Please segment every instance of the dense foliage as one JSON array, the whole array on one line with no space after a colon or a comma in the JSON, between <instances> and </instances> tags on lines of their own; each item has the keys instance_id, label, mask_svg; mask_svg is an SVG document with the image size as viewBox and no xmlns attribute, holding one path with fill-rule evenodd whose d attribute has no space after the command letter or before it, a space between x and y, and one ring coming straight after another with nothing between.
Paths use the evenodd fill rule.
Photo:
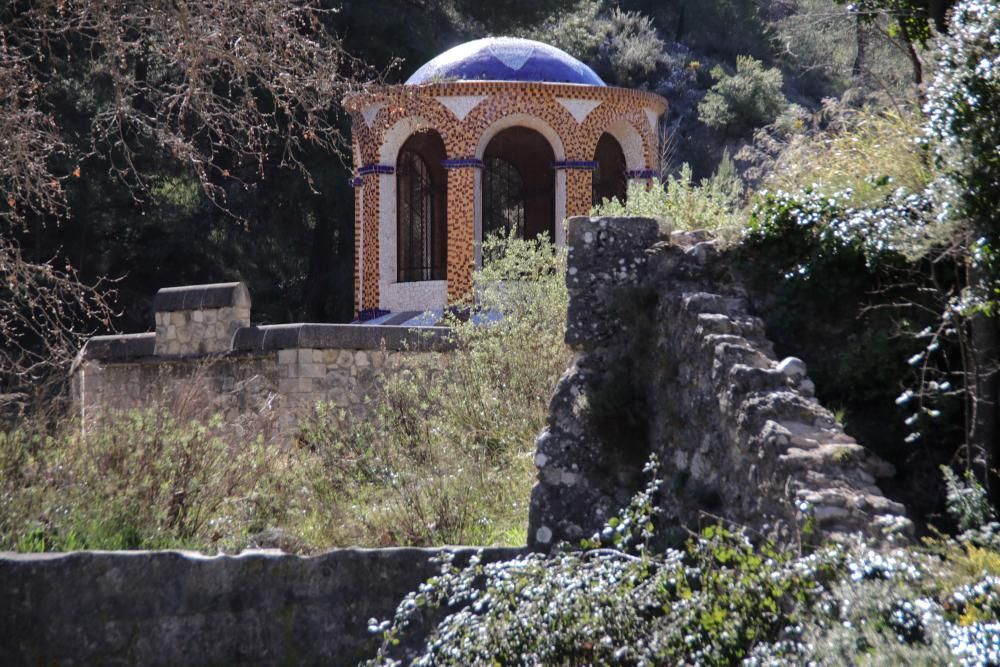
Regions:
<instances>
[{"instance_id":1,"label":"dense foliage","mask_svg":"<svg viewBox=\"0 0 1000 667\"><path fill-rule=\"evenodd\" d=\"M712 230L725 237L737 234L742 227L742 217L739 211L742 193L742 183L734 171L727 154L712 178L694 182L691 169L687 164L683 165L678 175L668 175L664 183L655 178L650 186L634 183L630 184L625 203L613 198L605 200L591 209L593 215L653 217L661 221L662 231L707 229Z\"/></svg>"},{"instance_id":2,"label":"dense foliage","mask_svg":"<svg viewBox=\"0 0 1000 667\"><path fill-rule=\"evenodd\" d=\"M339 507L350 508L350 518L341 516L338 543L411 544L523 544L527 504L535 474L533 463L534 438L544 425L550 393L569 362L569 352L562 342L567 303L564 281L565 257L543 240L530 241L488 238L483 248L487 265L474 275L478 302L473 310L449 321L455 348L446 357L416 361L381 384L372 396L372 415L358 417L329 404L320 404L312 418L305 423L300 442L323 458L325 475L318 487Z\"/></svg>"},{"instance_id":3,"label":"dense foliage","mask_svg":"<svg viewBox=\"0 0 1000 667\"><path fill-rule=\"evenodd\" d=\"M647 542L654 535L654 501L659 485L656 479L580 550L568 549L549 556L533 553L508 562L486 563L476 558L462 568L445 556L440 573L402 600L392 621L372 619L369 627L385 639L372 665L595 664L801 665L994 664L1000 657L1000 554L973 541L931 541L922 549L881 548L858 541L823 546L808 554L780 553L767 544L754 545L741 533L716 524L691 537L681 550L653 551ZM412 656L399 651L399 642L429 617L437 619L428 639ZM982 487L959 485L961 492L983 496Z\"/></svg>"}]
</instances>

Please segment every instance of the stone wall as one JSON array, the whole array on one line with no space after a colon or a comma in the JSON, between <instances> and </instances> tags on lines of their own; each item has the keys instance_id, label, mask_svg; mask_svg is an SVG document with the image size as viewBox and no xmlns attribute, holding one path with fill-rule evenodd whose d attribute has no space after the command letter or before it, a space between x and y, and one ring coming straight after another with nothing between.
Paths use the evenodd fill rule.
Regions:
<instances>
[{"instance_id":1,"label":"stone wall","mask_svg":"<svg viewBox=\"0 0 1000 667\"><path fill-rule=\"evenodd\" d=\"M248 552L237 556L205 556L182 552L83 552L64 554L0 554L0 665L208 666L215 665L352 665L374 653L378 642L367 630L369 618L389 619L403 596L438 570L431 559L442 552L438 549L341 549L306 558L269 551ZM485 562L513 558L520 550L495 548L482 550ZM455 562L464 563L475 549L458 548Z\"/></svg>"},{"instance_id":2,"label":"stone wall","mask_svg":"<svg viewBox=\"0 0 1000 667\"><path fill-rule=\"evenodd\" d=\"M447 329L439 327L408 327L320 324L249 326L250 298L242 283L162 289L156 297L156 333L98 336L88 340L75 363L71 378L72 396L82 418L89 419L107 411L159 406L199 405L223 413L231 422L248 413L272 412L281 428L291 428L318 400L330 401L360 417L371 407L368 401L380 379L410 362L418 362L448 349Z\"/></svg>"},{"instance_id":3,"label":"stone wall","mask_svg":"<svg viewBox=\"0 0 1000 667\"><path fill-rule=\"evenodd\" d=\"M643 485L642 466L652 452L661 463L663 520L690 527L722 517L787 544L807 537L859 531L878 537L912 530L903 506L883 496L875 480L894 474L892 467L855 442L817 401L804 364L798 359L777 360L759 319L749 312L745 293L730 272L726 259L703 233L674 234L674 243L661 242L655 220L574 218L569 221L568 283L570 299L566 341L579 352L571 369L562 377L552 399L549 424L537 442L538 483L533 491L528 545L545 550L557 541L589 537Z\"/></svg>"}]
</instances>

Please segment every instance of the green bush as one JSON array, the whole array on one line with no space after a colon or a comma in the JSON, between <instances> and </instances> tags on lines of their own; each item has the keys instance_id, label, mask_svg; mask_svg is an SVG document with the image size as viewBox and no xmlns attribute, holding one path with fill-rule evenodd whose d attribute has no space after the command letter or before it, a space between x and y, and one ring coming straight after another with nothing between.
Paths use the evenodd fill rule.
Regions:
<instances>
[{"instance_id":1,"label":"green bush","mask_svg":"<svg viewBox=\"0 0 1000 667\"><path fill-rule=\"evenodd\" d=\"M535 474L533 463L534 439L544 425L550 394L570 359L563 340L567 299L564 283L564 256L544 240L526 241L511 239L488 239L482 247L486 266L475 274L476 303L470 312L449 318L455 349L446 355L432 354L395 372L374 392L371 418L359 419L323 404L304 424L300 442L325 460L324 474L313 481L318 493L331 499L327 505L340 508L329 527L332 542L375 544L524 544L528 501Z\"/></svg>"},{"instance_id":2,"label":"green bush","mask_svg":"<svg viewBox=\"0 0 1000 667\"><path fill-rule=\"evenodd\" d=\"M611 82L626 86L634 86L644 81L664 63L665 44L659 37L651 18L638 12L622 10L616 7L607 13L603 11L603 3L598 0L581 0L574 7L549 17L538 28L525 32L523 36L553 45L588 63Z\"/></svg>"},{"instance_id":3,"label":"green bush","mask_svg":"<svg viewBox=\"0 0 1000 667\"><path fill-rule=\"evenodd\" d=\"M592 215L653 217L661 220L665 233L675 229L684 230L707 229L720 233L726 239L733 237L742 228L743 218L740 208L742 193L742 184L734 169L727 153L723 157L720 167L711 179L702 179L699 184L694 183L690 166L684 163L678 176L669 175L665 183L655 179L650 187L634 182L629 185L626 202L622 203L616 199L606 199L591 210Z\"/></svg>"},{"instance_id":4,"label":"green bush","mask_svg":"<svg viewBox=\"0 0 1000 667\"><path fill-rule=\"evenodd\" d=\"M787 102L782 92L783 78L778 68L765 68L761 62L749 56L737 56L735 74L729 74L720 65L713 68L712 75L716 82L698 105L699 119L708 126L736 137L745 136L754 129L772 123L786 106Z\"/></svg>"}]
</instances>

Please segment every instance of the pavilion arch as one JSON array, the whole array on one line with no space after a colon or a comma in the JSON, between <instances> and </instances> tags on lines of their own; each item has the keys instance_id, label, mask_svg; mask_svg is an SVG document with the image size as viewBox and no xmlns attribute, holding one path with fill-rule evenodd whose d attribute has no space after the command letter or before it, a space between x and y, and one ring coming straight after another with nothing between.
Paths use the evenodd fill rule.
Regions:
<instances>
[{"instance_id":1,"label":"pavilion arch","mask_svg":"<svg viewBox=\"0 0 1000 667\"><path fill-rule=\"evenodd\" d=\"M523 128L534 131L547 141L555 161L564 161L566 153L563 142L559 135L549 124L539 117L523 113L514 113L499 118L480 135L475 154L476 159L483 160L487 148L495 137L505 130L516 128ZM554 176L554 236L553 240L560 248L564 243L564 227L562 223L566 216L566 176L564 171L556 170ZM475 176L474 196L475 206L474 222L475 260L477 266L481 265L482 259L481 247L483 236L483 175L480 169Z\"/></svg>"},{"instance_id":2,"label":"pavilion arch","mask_svg":"<svg viewBox=\"0 0 1000 667\"><path fill-rule=\"evenodd\" d=\"M444 139L432 123L419 116L410 116L400 120L385 132L379 151L379 164L392 168L392 172L379 175L379 308L391 311L420 310L428 304L443 306L447 300L447 282L443 275L446 263L447 207L447 175L441 163L447 156ZM401 244L400 231L401 225L399 199L401 192L399 179L413 176L403 173L409 166L398 162L404 150L418 153L431 180L429 187L433 189L430 223L436 231L429 242L427 271L415 265ZM435 260L442 266L434 266Z\"/></svg>"},{"instance_id":3,"label":"pavilion arch","mask_svg":"<svg viewBox=\"0 0 1000 667\"><path fill-rule=\"evenodd\" d=\"M599 137L593 158L596 167L592 174L592 200L594 205L599 204L606 199L616 199L623 203L627 200L628 170L624 152L619 142L612 134L605 132Z\"/></svg>"},{"instance_id":4,"label":"pavilion arch","mask_svg":"<svg viewBox=\"0 0 1000 667\"><path fill-rule=\"evenodd\" d=\"M627 170L641 170L647 168L645 156L646 152L642 135L638 132L633 124L623 118L618 118L603 130L617 141L624 155Z\"/></svg>"},{"instance_id":5,"label":"pavilion arch","mask_svg":"<svg viewBox=\"0 0 1000 667\"><path fill-rule=\"evenodd\" d=\"M414 115L402 118L383 133L379 148L378 163L384 165L395 166L398 155L404 143L415 134L422 131L436 131L434 124L421 116Z\"/></svg>"}]
</instances>

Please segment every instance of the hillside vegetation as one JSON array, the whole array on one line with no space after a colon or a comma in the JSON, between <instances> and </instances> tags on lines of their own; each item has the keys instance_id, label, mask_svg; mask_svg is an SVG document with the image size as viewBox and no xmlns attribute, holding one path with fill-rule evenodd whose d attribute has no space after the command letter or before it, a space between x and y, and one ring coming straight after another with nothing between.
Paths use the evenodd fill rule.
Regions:
<instances>
[{"instance_id":1,"label":"hillside vegetation","mask_svg":"<svg viewBox=\"0 0 1000 667\"><path fill-rule=\"evenodd\" d=\"M0 502L0 548L27 551L188 547L210 552L259 545L304 552L345 545L524 544L534 439L544 423L549 395L571 356L562 341L566 303L563 256L542 241L493 240L493 261L475 277L483 307L508 315L489 327L453 320L456 349L445 362L411 366L378 389L372 418L363 422L323 403L299 424L294 443L280 443L267 413L228 422L200 407L196 387L169 404L82 423L67 415L65 375L81 342L94 331L145 329L157 286L244 279L263 322L346 321L352 310L353 201L345 161L347 121L337 102L348 90L403 79L416 67L455 43L490 34L520 34L552 43L590 64L610 84L650 89L668 98L657 184L595 207L595 213L658 216L665 229L710 229L732 255L779 354L803 357L823 403L835 410L847 431L898 468L886 494L906 504L920 528L917 544L819 544L784 553L731 525L714 526L661 553L647 546L656 527L656 461L649 462L650 484L624 513L586 543L497 565L450 566L402 602L396 618L371 622L386 641L375 663L389 665L414 616L441 604L449 608L415 664L995 664L1000 662L1000 554L997 533L1000 373L1000 6L996 1L652 0L472 0L317 3L295 0L151 2L146 12L123 0L9 2L0 12Z\"/></svg>"}]
</instances>

